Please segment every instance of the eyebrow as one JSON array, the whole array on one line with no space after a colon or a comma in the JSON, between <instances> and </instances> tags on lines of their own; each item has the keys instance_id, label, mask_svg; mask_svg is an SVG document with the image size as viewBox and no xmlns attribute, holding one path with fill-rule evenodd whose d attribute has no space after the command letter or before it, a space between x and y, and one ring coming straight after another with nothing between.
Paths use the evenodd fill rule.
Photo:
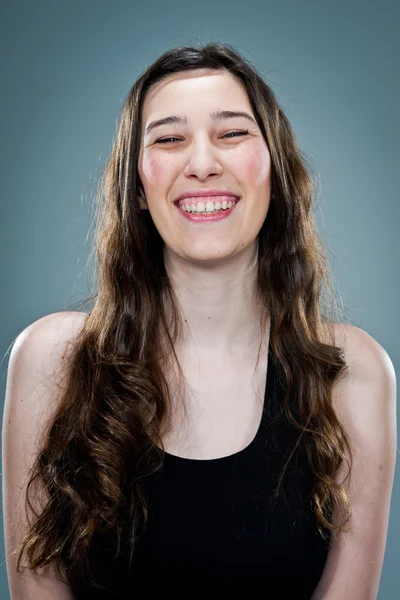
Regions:
<instances>
[{"instance_id":1,"label":"eyebrow","mask_svg":"<svg viewBox=\"0 0 400 600\"><path fill-rule=\"evenodd\" d=\"M242 117L250 120L253 124L257 125L256 121L246 112L240 111L232 111L226 110L222 111L218 110L209 114L213 121L220 121L235 117ZM172 115L152 122L146 127L145 133L147 134L154 129L162 125L169 124L187 124L187 119L176 115Z\"/></svg>"}]
</instances>

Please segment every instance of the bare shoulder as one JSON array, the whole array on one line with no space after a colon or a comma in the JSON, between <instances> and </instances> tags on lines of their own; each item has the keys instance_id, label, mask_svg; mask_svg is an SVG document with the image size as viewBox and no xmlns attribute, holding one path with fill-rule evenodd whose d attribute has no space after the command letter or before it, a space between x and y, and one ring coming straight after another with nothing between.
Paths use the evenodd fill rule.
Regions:
<instances>
[{"instance_id":1,"label":"bare shoulder","mask_svg":"<svg viewBox=\"0 0 400 600\"><path fill-rule=\"evenodd\" d=\"M334 323L336 344L343 347L345 359L349 369L349 374L370 377L376 375L378 371L385 372L389 375L395 376L393 364L387 352L382 345L367 332L359 327L350 324L342 323Z\"/></svg>"},{"instance_id":2,"label":"bare shoulder","mask_svg":"<svg viewBox=\"0 0 400 600\"><path fill-rule=\"evenodd\" d=\"M383 346L369 334L361 328L346 324L337 325L338 337L337 343L340 343L344 350L345 359L348 367L344 377L339 377L334 386L332 399L334 407L357 449L361 452L383 452L392 453L388 461L393 463L393 454L397 443L396 424L396 374L391 358Z\"/></svg>"},{"instance_id":3,"label":"bare shoulder","mask_svg":"<svg viewBox=\"0 0 400 600\"><path fill-rule=\"evenodd\" d=\"M364 441L369 440L369 451L373 451L374 444L384 437L393 446L397 445L396 424L396 376L393 364L389 355L382 345L364 330L356 326L342 323L335 325L336 345L342 347L347 368L338 378L335 382L332 393L332 403L337 415L346 429L354 448L360 452L364 445ZM378 423L381 428L382 438L378 434ZM344 467L338 473L339 479L344 471Z\"/></svg>"},{"instance_id":4,"label":"bare shoulder","mask_svg":"<svg viewBox=\"0 0 400 600\"><path fill-rule=\"evenodd\" d=\"M42 422L51 416L57 397L56 391L60 388L65 365L68 359L69 353L73 348L74 339L81 330L87 317L86 313L70 311L47 314L29 325L18 335L11 351L8 368L8 387L5 399L5 404L11 403L20 414L22 409L17 409L18 402L16 390L20 391L19 396L25 398L23 406L24 420L32 427L34 416Z\"/></svg>"},{"instance_id":5,"label":"bare shoulder","mask_svg":"<svg viewBox=\"0 0 400 600\"><path fill-rule=\"evenodd\" d=\"M54 344L54 347L60 346L73 340L75 336L81 329L88 315L87 313L75 311L67 311L48 314L38 319L23 329L16 339L12 350L12 354L17 354L23 349L31 349L40 350L42 344Z\"/></svg>"},{"instance_id":6,"label":"bare shoulder","mask_svg":"<svg viewBox=\"0 0 400 600\"><path fill-rule=\"evenodd\" d=\"M67 358L76 336L82 328L87 317L86 313L72 312L53 313L40 318L26 327L17 337L11 351L8 365L6 390L4 408L4 413L13 417L7 421L3 421L3 435L7 434L10 427L13 433L9 439L11 446L18 444L31 444L34 437L39 436L44 424L51 416L57 404L58 392L62 384L62 377Z\"/></svg>"}]
</instances>

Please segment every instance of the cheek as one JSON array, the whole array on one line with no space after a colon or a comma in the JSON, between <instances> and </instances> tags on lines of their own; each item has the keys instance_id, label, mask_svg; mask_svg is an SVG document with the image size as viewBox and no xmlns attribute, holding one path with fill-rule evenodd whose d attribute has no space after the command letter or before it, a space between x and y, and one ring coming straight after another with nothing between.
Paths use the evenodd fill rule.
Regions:
<instances>
[{"instance_id":1,"label":"cheek","mask_svg":"<svg viewBox=\"0 0 400 600\"><path fill-rule=\"evenodd\" d=\"M152 156L154 157L144 157L141 165L142 169L142 180L148 185L152 186L156 186L165 182L168 178L168 174L170 174L173 166L170 159L164 157L163 159L159 158Z\"/></svg>"},{"instance_id":2,"label":"cheek","mask_svg":"<svg viewBox=\"0 0 400 600\"><path fill-rule=\"evenodd\" d=\"M264 152L255 152L253 153L248 153L247 156L243 154L239 163L238 164L237 172L239 173L242 180L250 183L257 187L263 186L269 182L270 170L270 157L268 153Z\"/></svg>"}]
</instances>

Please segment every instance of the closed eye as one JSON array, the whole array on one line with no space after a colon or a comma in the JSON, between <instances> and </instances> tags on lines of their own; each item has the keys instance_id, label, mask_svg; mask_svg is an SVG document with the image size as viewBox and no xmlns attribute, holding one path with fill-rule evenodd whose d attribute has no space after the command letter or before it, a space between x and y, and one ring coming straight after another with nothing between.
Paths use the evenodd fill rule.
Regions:
<instances>
[{"instance_id":1,"label":"closed eye","mask_svg":"<svg viewBox=\"0 0 400 600\"><path fill-rule=\"evenodd\" d=\"M232 135L235 137L247 135L249 131L233 131L235 132L230 132L220 137L225 138ZM155 143L167 143L171 140L176 140L180 141L179 138L172 137L169 137L165 138L157 139Z\"/></svg>"}]
</instances>

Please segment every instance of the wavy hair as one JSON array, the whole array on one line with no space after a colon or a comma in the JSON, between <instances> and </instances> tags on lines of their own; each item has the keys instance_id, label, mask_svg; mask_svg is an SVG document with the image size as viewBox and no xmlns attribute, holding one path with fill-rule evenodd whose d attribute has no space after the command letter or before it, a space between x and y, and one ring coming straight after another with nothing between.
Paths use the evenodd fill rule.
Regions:
<instances>
[{"instance_id":1,"label":"wavy hair","mask_svg":"<svg viewBox=\"0 0 400 600\"><path fill-rule=\"evenodd\" d=\"M260 329L262 339L268 314L270 318L270 349L287 390L280 416L298 430L297 440L284 465L275 493L279 495L287 465L301 441L305 444L309 465L315 480L310 499L321 535L326 529L337 536L351 516L350 501L343 486L335 481L335 473L345 460L351 473L352 449L350 440L332 405L332 388L339 375L348 369L342 347L335 345L334 324L341 316L324 247L318 235L313 213L319 185L271 88L244 57L228 44L212 43L201 45L174 47L158 57L136 81L125 99L111 150L96 193L94 246L97 279L92 296L82 304L91 303L91 311L71 346L63 372L63 384L55 414L44 433L26 491L26 502L37 517L22 543L17 568L25 550L29 569L36 571L54 560L58 577L65 582L58 564L63 558L69 582L78 587L80 581L90 581L94 586L106 587L91 571L89 555L103 535L109 535L109 549L116 560L126 544L130 567L133 561L135 541L148 520L148 508L141 481L162 467L164 456L163 437L171 428L170 410L173 391L165 376L168 371L176 374L176 386L180 386L185 377L175 349L182 333L182 314L163 263L163 241L148 210L141 210L138 198L141 192L138 164L143 101L150 87L171 74L196 69L226 70L243 82L260 129L268 145L271 158L271 200L268 213L258 235L257 289L262 302ZM34 480L39 480L48 493L48 502L39 516L33 509L29 497ZM335 523L330 517L333 509L342 507L342 519Z\"/></svg>"}]
</instances>

